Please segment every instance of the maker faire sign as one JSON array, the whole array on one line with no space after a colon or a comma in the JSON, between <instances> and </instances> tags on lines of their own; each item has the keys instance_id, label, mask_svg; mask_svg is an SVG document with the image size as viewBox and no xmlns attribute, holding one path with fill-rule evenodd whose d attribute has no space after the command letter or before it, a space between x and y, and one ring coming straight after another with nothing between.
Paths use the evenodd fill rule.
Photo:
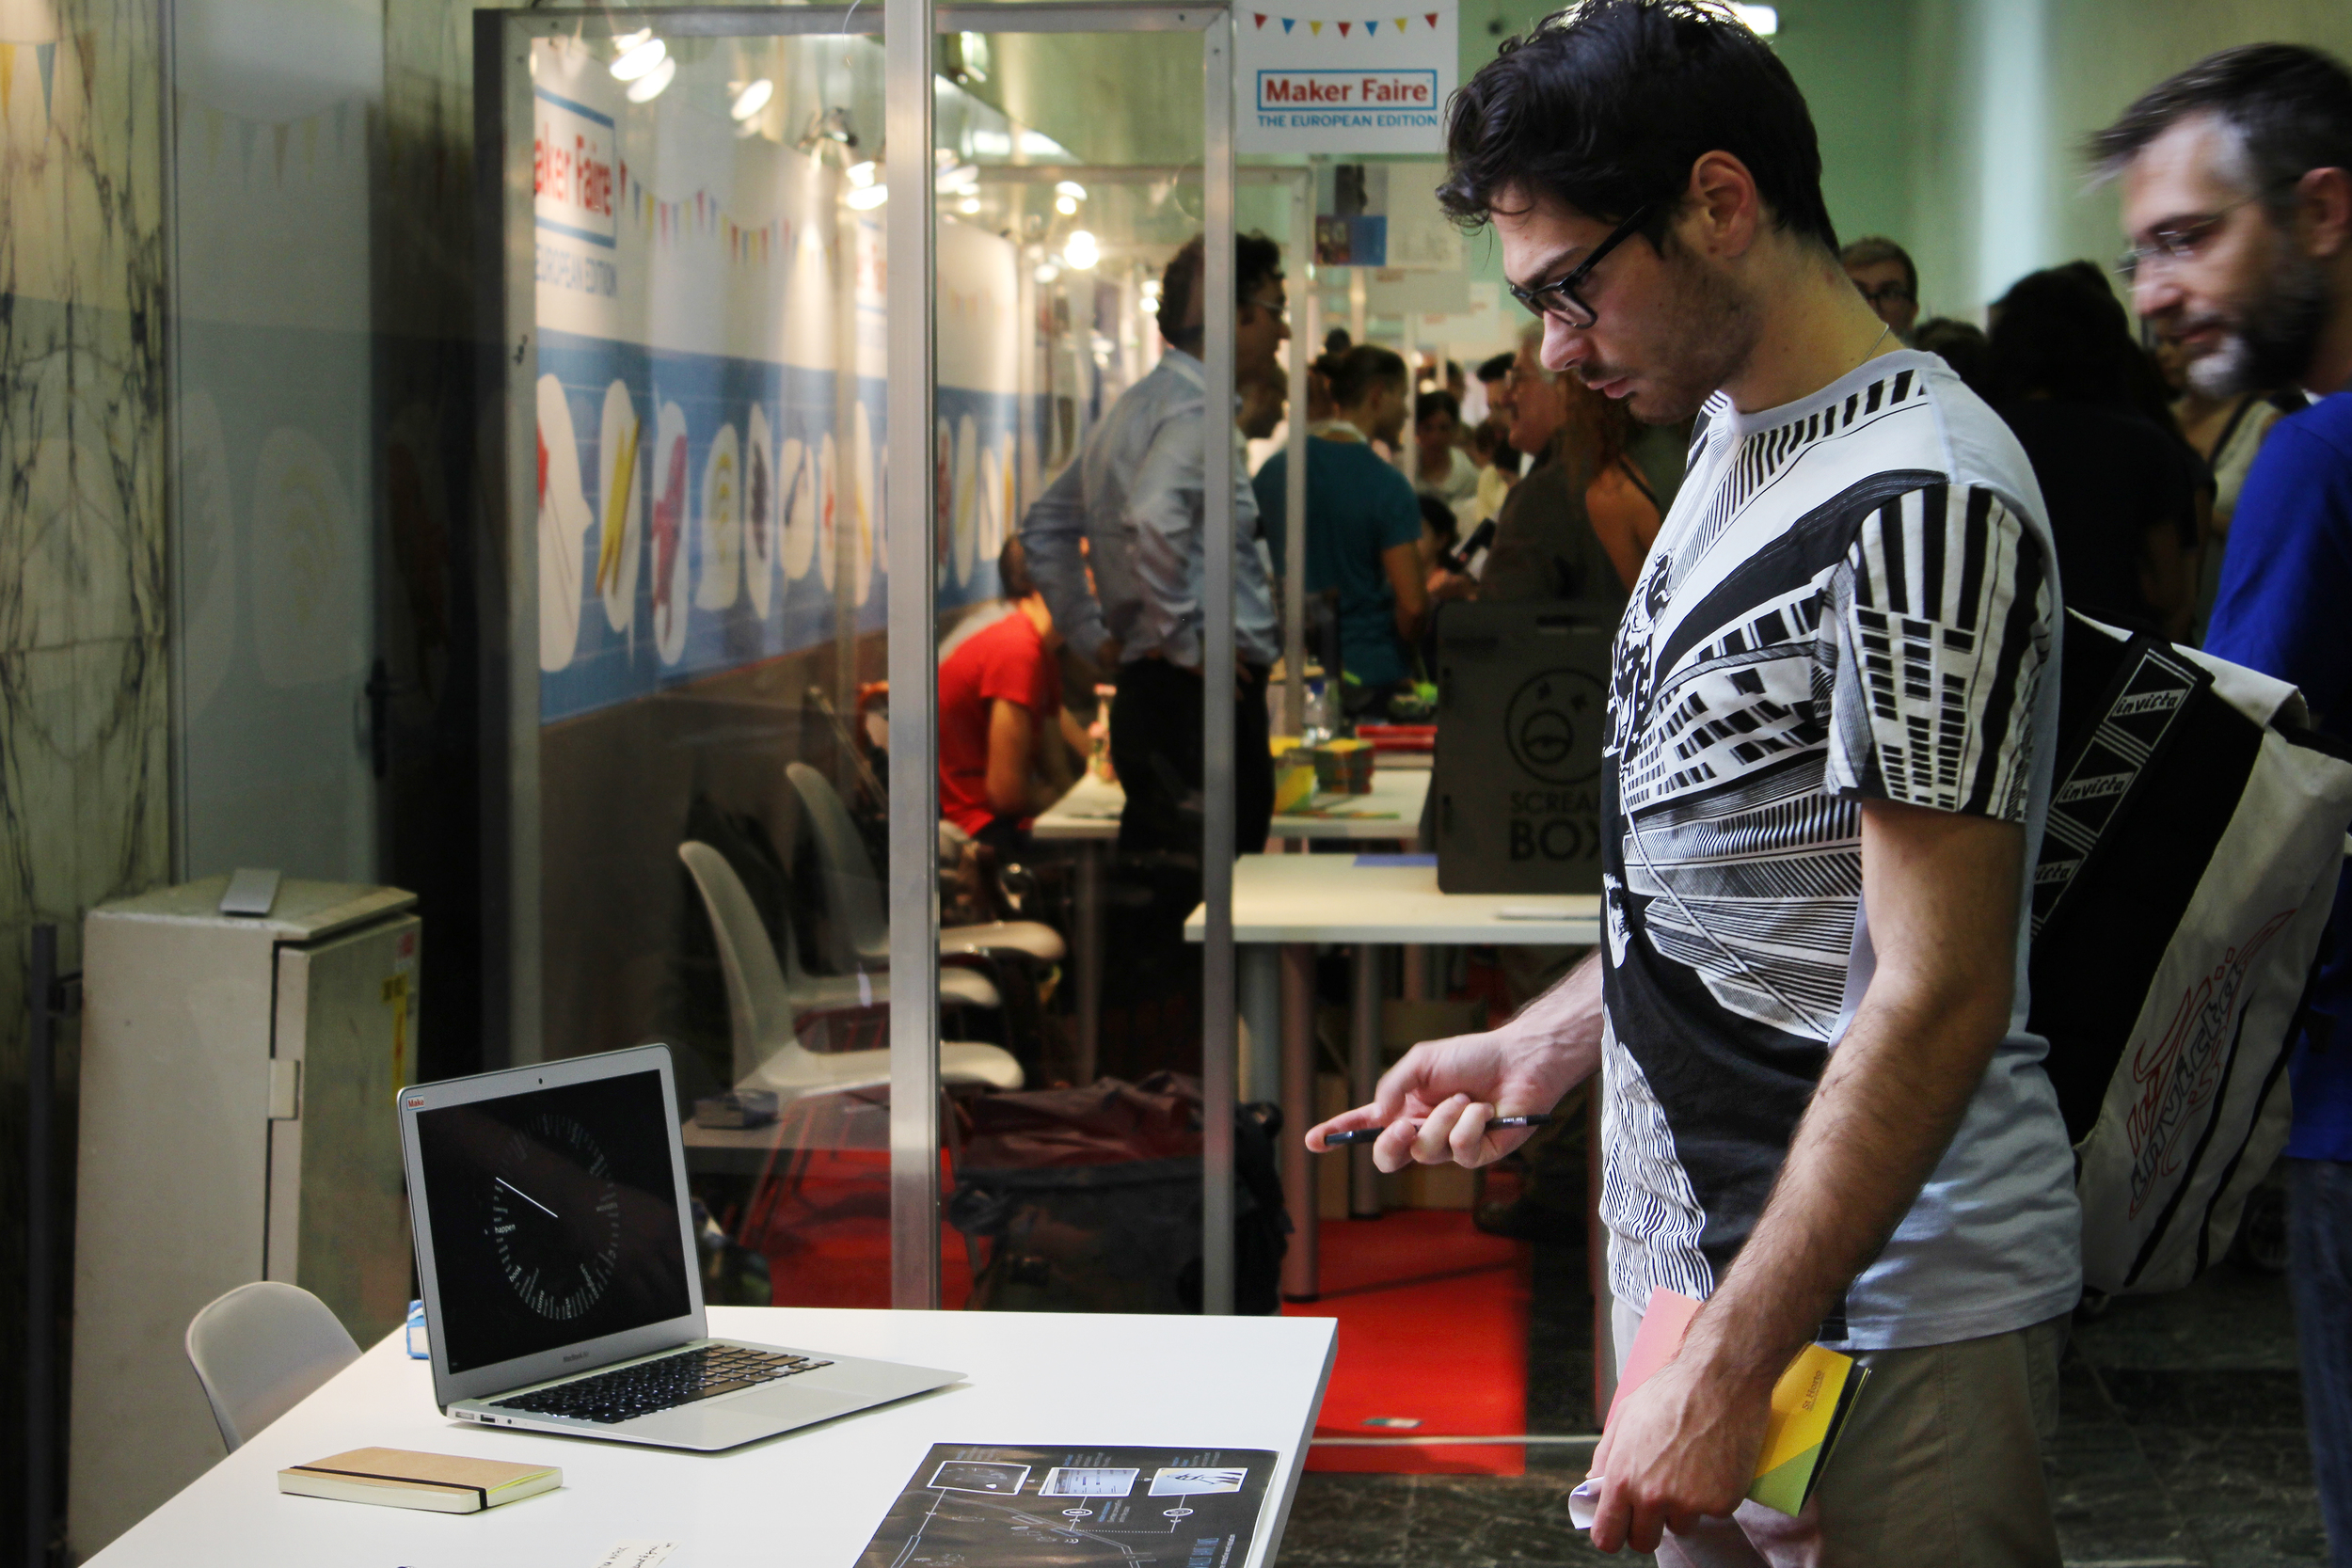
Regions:
<instances>
[{"instance_id":1,"label":"maker faire sign","mask_svg":"<svg viewBox=\"0 0 2352 1568\"><path fill-rule=\"evenodd\" d=\"M1372 14L1364 8L1334 8L1325 0L1312 8L1271 11L1235 9L1241 96L1237 148L1248 152L1419 153L1442 151L1442 111L1456 82L1458 40L1455 0L1431 10L1423 0L1409 14Z\"/></svg>"}]
</instances>

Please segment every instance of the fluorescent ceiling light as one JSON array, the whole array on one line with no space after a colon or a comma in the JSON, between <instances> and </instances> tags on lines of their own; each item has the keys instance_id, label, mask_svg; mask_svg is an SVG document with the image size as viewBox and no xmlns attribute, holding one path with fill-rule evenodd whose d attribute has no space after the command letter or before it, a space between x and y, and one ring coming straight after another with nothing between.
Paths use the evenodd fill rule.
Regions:
<instances>
[{"instance_id":1,"label":"fluorescent ceiling light","mask_svg":"<svg viewBox=\"0 0 2352 1568\"><path fill-rule=\"evenodd\" d=\"M737 121L748 120L765 108L772 97L773 86L771 79L762 78L749 84L739 93L729 110L730 117Z\"/></svg>"},{"instance_id":2,"label":"fluorescent ceiling light","mask_svg":"<svg viewBox=\"0 0 2352 1568\"><path fill-rule=\"evenodd\" d=\"M874 185L878 171L875 162L868 160L849 166L845 173L851 186L862 189Z\"/></svg>"},{"instance_id":3,"label":"fluorescent ceiling light","mask_svg":"<svg viewBox=\"0 0 2352 1568\"><path fill-rule=\"evenodd\" d=\"M1144 297L1156 300L1161 294L1163 286L1161 280L1156 278L1146 278L1140 285L1140 293Z\"/></svg>"},{"instance_id":4,"label":"fluorescent ceiling light","mask_svg":"<svg viewBox=\"0 0 2352 1568\"><path fill-rule=\"evenodd\" d=\"M676 72L675 59L664 58L646 74L634 81L628 88L626 94L629 102L641 104L648 103L660 94L670 84Z\"/></svg>"},{"instance_id":5,"label":"fluorescent ceiling light","mask_svg":"<svg viewBox=\"0 0 2352 1568\"><path fill-rule=\"evenodd\" d=\"M1074 215L1078 209L1078 201L1066 195L1057 197L1055 205L1057 212L1064 215Z\"/></svg>"},{"instance_id":6,"label":"fluorescent ceiling light","mask_svg":"<svg viewBox=\"0 0 2352 1568\"><path fill-rule=\"evenodd\" d=\"M982 209L982 202L977 195L971 195L963 198L958 205L958 211L965 215L977 214Z\"/></svg>"},{"instance_id":7,"label":"fluorescent ceiling light","mask_svg":"<svg viewBox=\"0 0 2352 1568\"><path fill-rule=\"evenodd\" d=\"M1759 37L1770 37L1775 35L1777 28L1777 8L1772 5L1735 3L1729 7L1739 20Z\"/></svg>"},{"instance_id":8,"label":"fluorescent ceiling light","mask_svg":"<svg viewBox=\"0 0 2352 1568\"><path fill-rule=\"evenodd\" d=\"M642 40L628 48L615 59L610 68L612 77L623 82L633 82L643 79L658 69L666 59L666 43L658 37L645 36Z\"/></svg>"},{"instance_id":9,"label":"fluorescent ceiling light","mask_svg":"<svg viewBox=\"0 0 2352 1568\"><path fill-rule=\"evenodd\" d=\"M1058 194L1074 201L1083 201L1087 199L1088 193L1085 187L1076 182L1064 180L1057 184L1056 189Z\"/></svg>"},{"instance_id":10,"label":"fluorescent ceiling light","mask_svg":"<svg viewBox=\"0 0 2352 1568\"><path fill-rule=\"evenodd\" d=\"M615 35L612 41L616 51L624 54L647 40L653 36L651 27L647 27L627 34Z\"/></svg>"},{"instance_id":11,"label":"fluorescent ceiling light","mask_svg":"<svg viewBox=\"0 0 2352 1568\"><path fill-rule=\"evenodd\" d=\"M1063 253L1064 261L1073 268L1083 271L1092 269L1100 259L1100 250L1095 237L1088 230L1078 230L1072 232L1065 243Z\"/></svg>"},{"instance_id":12,"label":"fluorescent ceiling light","mask_svg":"<svg viewBox=\"0 0 2352 1568\"><path fill-rule=\"evenodd\" d=\"M1060 275L1060 269L1050 261L1038 266L1034 273L1035 280L1041 284L1050 284L1057 280Z\"/></svg>"},{"instance_id":13,"label":"fluorescent ceiling light","mask_svg":"<svg viewBox=\"0 0 2352 1568\"><path fill-rule=\"evenodd\" d=\"M870 184L850 190L844 198L846 204L853 210L866 211L881 207L888 198L887 186L881 184Z\"/></svg>"},{"instance_id":14,"label":"fluorescent ceiling light","mask_svg":"<svg viewBox=\"0 0 2352 1568\"><path fill-rule=\"evenodd\" d=\"M944 194L953 195L969 193L977 189L978 171L975 166L961 165L941 172L935 180L935 189Z\"/></svg>"},{"instance_id":15,"label":"fluorescent ceiling light","mask_svg":"<svg viewBox=\"0 0 2352 1568\"><path fill-rule=\"evenodd\" d=\"M1138 309L1143 312L1156 315L1160 308L1160 299L1154 295L1144 295L1138 302Z\"/></svg>"}]
</instances>

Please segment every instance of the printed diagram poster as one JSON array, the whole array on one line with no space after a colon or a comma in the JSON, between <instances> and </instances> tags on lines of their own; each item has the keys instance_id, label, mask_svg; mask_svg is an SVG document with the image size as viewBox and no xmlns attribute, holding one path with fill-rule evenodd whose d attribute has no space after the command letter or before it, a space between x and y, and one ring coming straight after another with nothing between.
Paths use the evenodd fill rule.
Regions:
<instances>
[{"instance_id":1,"label":"printed diagram poster","mask_svg":"<svg viewBox=\"0 0 2352 1568\"><path fill-rule=\"evenodd\" d=\"M1057 1448L936 1444L926 1456L860 1559L859 1568L1072 1568L1097 1563L1130 1568L1241 1568L1248 1554L1277 1456L1268 1450L1221 1449Z\"/></svg>"},{"instance_id":2,"label":"printed diagram poster","mask_svg":"<svg viewBox=\"0 0 2352 1568\"><path fill-rule=\"evenodd\" d=\"M1234 10L1240 106L1237 146L1243 152L1379 153L1441 153L1443 108L1456 83L1458 57L1457 11L1453 0L1432 9L1423 4L1406 13L1380 12L1343 0L1313 0L1263 11L1246 5Z\"/></svg>"}]
</instances>

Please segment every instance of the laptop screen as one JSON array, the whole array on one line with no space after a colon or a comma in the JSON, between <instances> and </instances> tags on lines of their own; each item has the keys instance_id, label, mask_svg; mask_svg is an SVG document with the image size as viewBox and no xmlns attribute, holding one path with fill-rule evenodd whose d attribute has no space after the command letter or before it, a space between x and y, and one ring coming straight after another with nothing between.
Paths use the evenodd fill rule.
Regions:
<instances>
[{"instance_id":1,"label":"laptop screen","mask_svg":"<svg viewBox=\"0 0 2352 1568\"><path fill-rule=\"evenodd\" d=\"M441 1307L437 1331L453 1374L678 1318L691 1310L660 1073L649 1070L580 1084L545 1088L420 1112L415 1120Z\"/></svg>"}]
</instances>

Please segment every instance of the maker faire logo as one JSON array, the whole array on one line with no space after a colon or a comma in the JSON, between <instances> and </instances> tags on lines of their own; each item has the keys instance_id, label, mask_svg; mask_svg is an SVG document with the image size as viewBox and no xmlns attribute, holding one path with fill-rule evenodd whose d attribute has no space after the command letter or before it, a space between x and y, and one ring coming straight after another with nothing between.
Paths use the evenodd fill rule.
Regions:
<instances>
[{"instance_id":1,"label":"maker faire logo","mask_svg":"<svg viewBox=\"0 0 2352 1568\"><path fill-rule=\"evenodd\" d=\"M609 247L614 245L614 186L613 121L608 115L542 89L534 89L534 132L533 163L534 217L538 228Z\"/></svg>"},{"instance_id":2,"label":"maker faire logo","mask_svg":"<svg viewBox=\"0 0 2352 1568\"><path fill-rule=\"evenodd\" d=\"M1306 113L1345 116L1346 122L1366 125L1415 125L1433 119L1437 111L1438 72L1424 69L1267 69L1258 71L1256 110L1263 116Z\"/></svg>"}]
</instances>

